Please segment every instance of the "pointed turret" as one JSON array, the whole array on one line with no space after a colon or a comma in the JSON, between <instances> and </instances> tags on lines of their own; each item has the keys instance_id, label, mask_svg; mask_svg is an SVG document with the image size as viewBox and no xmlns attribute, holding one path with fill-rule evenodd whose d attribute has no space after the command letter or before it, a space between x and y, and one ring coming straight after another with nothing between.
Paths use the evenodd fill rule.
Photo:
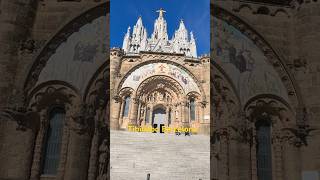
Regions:
<instances>
[{"instance_id":1,"label":"pointed turret","mask_svg":"<svg viewBox=\"0 0 320 180\"><path fill-rule=\"evenodd\" d=\"M134 40L136 41L140 41L142 36L143 36L144 30L145 29L143 25L141 16L139 16L139 17L136 24L133 29L133 33L132 35Z\"/></svg>"},{"instance_id":2,"label":"pointed turret","mask_svg":"<svg viewBox=\"0 0 320 180\"><path fill-rule=\"evenodd\" d=\"M130 26L129 26L126 33L124 37L122 49L125 51L123 52L128 52L129 51L130 41L130 28L131 30Z\"/></svg>"},{"instance_id":3,"label":"pointed turret","mask_svg":"<svg viewBox=\"0 0 320 180\"><path fill-rule=\"evenodd\" d=\"M184 21L182 20L180 20L180 22L178 30L175 31L175 39L176 41L180 41L182 43L186 43L188 40L188 32L184 24Z\"/></svg>"},{"instance_id":4,"label":"pointed turret","mask_svg":"<svg viewBox=\"0 0 320 180\"><path fill-rule=\"evenodd\" d=\"M185 27L183 19L181 19L180 22L179 26L179 30L186 30L186 27Z\"/></svg>"},{"instance_id":5,"label":"pointed turret","mask_svg":"<svg viewBox=\"0 0 320 180\"><path fill-rule=\"evenodd\" d=\"M147 32L145 27L143 25L142 18L140 15L136 23L136 24L133 29L132 37L131 38L130 49L130 53L137 53L142 50L145 50L146 45L147 41L147 36L146 32Z\"/></svg>"},{"instance_id":6,"label":"pointed turret","mask_svg":"<svg viewBox=\"0 0 320 180\"><path fill-rule=\"evenodd\" d=\"M192 31L190 34L190 41L189 39L188 32L186 28L183 20L180 20L180 22L178 30L176 30L172 40L172 44L174 52L178 53L182 53L186 55L187 56L193 57L197 57L195 42L195 41Z\"/></svg>"},{"instance_id":7,"label":"pointed turret","mask_svg":"<svg viewBox=\"0 0 320 180\"><path fill-rule=\"evenodd\" d=\"M190 35L190 47L189 45L190 49L190 53L192 57L197 57L197 52L196 45L193 33L191 30Z\"/></svg>"}]
</instances>

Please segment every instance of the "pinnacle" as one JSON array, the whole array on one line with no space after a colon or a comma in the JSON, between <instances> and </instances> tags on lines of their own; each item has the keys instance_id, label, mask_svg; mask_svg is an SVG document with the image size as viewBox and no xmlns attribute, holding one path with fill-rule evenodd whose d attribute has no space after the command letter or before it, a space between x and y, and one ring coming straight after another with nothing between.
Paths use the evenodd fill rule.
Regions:
<instances>
[{"instance_id":1,"label":"pinnacle","mask_svg":"<svg viewBox=\"0 0 320 180\"><path fill-rule=\"evenodd\" d=\"M155 12L159 12L159 17L163 17L163 13L167 12L162 8L161 8Z\"/></svg>"},{"instance_id":2,"label":"pinnacle","mask_svg":"<svg viewBox=\"0 0 320 180\"><path fill-rule=\"evenodd\" d=\"M186 29L184 23L183 19L181 19L180 22L179 29Z\"/></svg>"},{"instance_id":3,"label":"pinnacle","mask_svg":"<svg viewBox=\"0 0 320 180\"><path fill-rule=\"evenodd\" d=\"M142 26L142 16L140 15L137 21L136 25Z\"/></svg>"}]
</instances>

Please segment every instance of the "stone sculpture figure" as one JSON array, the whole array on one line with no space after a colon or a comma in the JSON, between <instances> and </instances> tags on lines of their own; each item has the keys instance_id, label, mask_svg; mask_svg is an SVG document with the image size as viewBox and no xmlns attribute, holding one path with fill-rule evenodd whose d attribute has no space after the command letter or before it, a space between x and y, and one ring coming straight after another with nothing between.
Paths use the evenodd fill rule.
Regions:
<instances>
[{"instance_id":1,"label":"stone sculpture figure","mask_svg":"<svg viewBox=\"0 0 320 180\"><path fill-rule=\"evenodd\" d=\"M102 143L99 147L99 164L98 175L97 180L107 180L108 166L108 154L109 152L108 143L107 139L104 139Z\"/></svg>"}]
</instances>

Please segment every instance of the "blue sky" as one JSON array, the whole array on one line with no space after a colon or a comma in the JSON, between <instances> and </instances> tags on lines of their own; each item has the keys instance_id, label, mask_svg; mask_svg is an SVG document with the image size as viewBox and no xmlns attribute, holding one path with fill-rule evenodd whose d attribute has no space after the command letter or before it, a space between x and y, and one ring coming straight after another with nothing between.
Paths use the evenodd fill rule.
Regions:
<instances>
[{"instance_id":1,"label":"blue sky","mask_svg":"<svg viewBox=\"0 0 320 180\"><path fill-rule=\"evenodd\" d=\"M188 32L193 31L196 41L198 55L206 54L210 53L210 0L111 0L110 19L110 43L111 47L122 47L123 38L129 25L132 29L141 14L144 26L147 28L148 36L149 38L153 30L154 21L158 16L157 10L161 8L167 11L164 15L167 22L167 27L170 40L174 32L179 26L180 19L183 19Z\"/></svg>"}]
</instances>

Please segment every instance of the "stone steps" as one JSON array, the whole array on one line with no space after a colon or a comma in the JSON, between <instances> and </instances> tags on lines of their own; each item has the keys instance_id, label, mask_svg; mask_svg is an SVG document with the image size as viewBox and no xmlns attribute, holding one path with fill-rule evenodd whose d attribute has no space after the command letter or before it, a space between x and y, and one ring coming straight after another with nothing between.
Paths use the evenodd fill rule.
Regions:
<instances>
[{"instance_id":1,"label":"stone steps","mask_svg":"<svg viewBox=\"0 0 320 180\"><path fill-rule=\"evenodd\" d=\"M121 131L110 131L110 138L111 139L110 146L111 150L110 164L111 170L110 175L112 180L146 180L147 174L151 174L150 180L209 180L210 172L210 137L205 135L179 136L175 136L174 134L144 133Z\"/></svg>"}]
</instances>

